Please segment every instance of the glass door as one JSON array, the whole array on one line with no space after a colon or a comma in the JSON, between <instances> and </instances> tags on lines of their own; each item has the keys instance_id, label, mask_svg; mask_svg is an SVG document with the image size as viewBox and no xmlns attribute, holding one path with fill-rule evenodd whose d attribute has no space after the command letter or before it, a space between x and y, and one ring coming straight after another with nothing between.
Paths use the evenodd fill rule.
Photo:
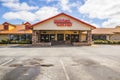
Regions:
<instances>
[{"instance_id":1,"label":"glass door","mask_svg":"<svg viewBox=\"0 0 120 80\"><path fill-rule=\"evenodd\" d=\"M57 34L57 40L60 41L64 41L64 34Z\"/></svg>"},{"instance_id":2,"label":"glass door","mask_svg":"<svg viewBox=\"0 0 120 80\"><path fill-rule=\"evenodd\" d=\"M79 42L79 34L72 34L71 37L71 42Z\"/></svg>"}]
</instances>

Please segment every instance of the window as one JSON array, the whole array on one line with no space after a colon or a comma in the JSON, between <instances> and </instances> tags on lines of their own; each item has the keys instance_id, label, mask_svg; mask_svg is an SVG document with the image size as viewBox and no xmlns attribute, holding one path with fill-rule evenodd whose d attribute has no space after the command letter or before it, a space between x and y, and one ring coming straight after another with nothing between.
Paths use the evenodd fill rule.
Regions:
<instances>
[{"instance_id":1,"label":"window","mask_svg":"<svg viewBox=\"0 0 120 80\"><path fill-rule=\"evenodd\" d=\"M106 35L93 35L92 38L94 40L106 40Z\"/></svg>"},{"instance_id":2,"label":"window","mask_svg":"<svg viewBox=\"0 0 120 80\"><path fill-rule=\"evenodd\" d=\"M71 41L74 42L79 42L79 34L72 34L71 37Z\"/></svg>"},{"instance_id":3,"label":"window","mask_svg":"<svg viewBox=\"0 0 120 80\"><path fill-rule=\"evenodd\" d=\"M66 34L65 37L66 37L66 41L70 40L71 37L70 34Z\"/></svg>"},{"instance_id":4,"label":"window","mask_svg":"<svg viewBox=\"0 0 120 80\"><path fill-rule=\"evenodd\" d=\"M55 34L50 34L50 41L54 41L55 39Z\"/></svg>"},{"instance_id":5,"label":"window","mask_svg":"<svg viewBox=\"0 0 120 80\"><path fill-rule=\"evenodd\" d=\"M4 25L4 30L8 30L8 25Z\"/></svg>"},{"instance_id":6,"label":"window","mask_svg":"<svg viewBox=\"0 0 120 80\"><path fill-rule=\"evenodd\" d=\"M29 24L28 26L27 24L25 27L26 30L29 30L30 28Z\"/></svg>"},{"instance_id":7,"label":"window","mask_svg":"<svg viewBox=\"0 0 120 80\"><path fill-rule=\"evenodd\" d=\"M3 24L4 26L4 30L8 30L9 28L9 23L8 22L4 22Z\"/></svg>"},{"instance_id":8,"label":"window","mask_svg":"<svg viewBox=\"0 0 120 80\"><path fill-rule=\"evenodd\" d=\"M50 41L49 36L49 34L41 34L40 37L40 41L43 42L49 42Z\"/></svg>"}]
</instances>

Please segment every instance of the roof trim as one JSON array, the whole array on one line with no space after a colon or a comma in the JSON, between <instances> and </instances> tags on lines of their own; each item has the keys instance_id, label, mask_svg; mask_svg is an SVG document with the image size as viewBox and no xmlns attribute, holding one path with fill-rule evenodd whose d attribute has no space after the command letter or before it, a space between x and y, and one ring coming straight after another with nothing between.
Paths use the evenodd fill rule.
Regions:
<instances>
[{"instance_id":1,"label":"roof trim","mask_svg":"<svg viewBox=\"0 0 120 80\"><path fill-rule=\"evenodd\" d=\"M96 27L90 24L76 18L64 13L59 13L61 14L58 14L54 16L44 20L36 23L30 26L33 27L44 22L54 18L60 15L64 15L69 17L75 20L77 20L77 21L89 26L94 29L96 28Z\"/></svg>"}]
</instances>

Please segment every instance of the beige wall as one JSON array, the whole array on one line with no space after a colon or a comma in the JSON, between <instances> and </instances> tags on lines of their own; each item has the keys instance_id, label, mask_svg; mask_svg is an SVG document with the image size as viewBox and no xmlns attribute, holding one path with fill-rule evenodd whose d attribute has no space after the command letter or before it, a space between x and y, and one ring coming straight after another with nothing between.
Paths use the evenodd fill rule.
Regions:
<instances>
[{"instance_id":1,"label":"beige wall","mask_svg":"<svg viewBox=\"0 0 120 80\"><path fill-rule=\"evenodd\" d=\"M33 27L33 30L91 30L89 26L79 22L73 19L68 17L69 16L61 15L59 16L58 16L50 20L44 22L40 24ZM54 22L55 19L68 19L72 22L72 26L57 26Z\"/></svg>"},{"instance_id":2,"label":"beige wall","mask_svg":"<svg viewBox=\"0 0 120 80\"><path fill-rule=\"evenodd\" d=\"M81 39L81 41L86 41L86 34L82 34Z\"/></svg>"},{"instance_id":3,"label":"beige wall","mask_svg":"<svg viewBox=\"0 0 120 80\"><path fill-rule=\"evenodd\" d=\"M0 35L0 41L3 40L8 39L8 35Z\"/></svg>"},{"instance_id":4,"label":"beige wall","mask_svg":"<svg viewBox=\"0 0 120 80\"><path fill-rule=\"evenodd\" d=\"M118 34L114 34L110 36L110 40L120 40L120 33Z\"/></svg>"}]
</instances>

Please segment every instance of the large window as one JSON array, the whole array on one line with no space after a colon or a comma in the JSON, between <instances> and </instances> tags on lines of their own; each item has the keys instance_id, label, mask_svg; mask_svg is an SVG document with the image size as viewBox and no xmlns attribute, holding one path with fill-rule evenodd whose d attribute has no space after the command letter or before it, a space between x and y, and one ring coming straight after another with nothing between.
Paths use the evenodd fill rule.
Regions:
<instances>
[{"instance_id":1,"label":"large window","mask_svg":"<svg viewBox=\"0 0 120 80\"><path fill-rule=\"evenodd\" d=\"M50 41L55 41L55 34L50 34Z\"/></svg>"},{"instance_id":2,"label":"large window","mask_svg":"<svg viewBox=\"0 0 120 80\"><path fill-rule=\"evenodd\" d=\"M43 42L49 42L50 41L49 34L41 34L40 37L40 41Z\"/></svg>"},{"instance_id":3,"label":"large window","mask_svg":"<svg viewBox=\"0 0 120 80\"><path fill-rule=\"evenodd\" d=\"M74 42L79 42L79 34L72 34L71 37L71 41Z\"/></svg>"},{"instance_id":4,"label":"large window","mask_svg":"<svg viewBox=\"0 0 120 80\"><path fill-rule=\"evenodd\" d=\"M66 41L70 41L71 39L70 40L71 36L70 34L66 34L65 37L66 37Z\"/></svg>"},{"instance_id":5,"label":"large window","mask_svg":"<svg viewBox=\"0 0 120 80\"><path fill-rule=\"evenodd\" d=\"M106 40L106 35L93 35L92 38L94 40Z\"/></svg>"}]
</instances>

